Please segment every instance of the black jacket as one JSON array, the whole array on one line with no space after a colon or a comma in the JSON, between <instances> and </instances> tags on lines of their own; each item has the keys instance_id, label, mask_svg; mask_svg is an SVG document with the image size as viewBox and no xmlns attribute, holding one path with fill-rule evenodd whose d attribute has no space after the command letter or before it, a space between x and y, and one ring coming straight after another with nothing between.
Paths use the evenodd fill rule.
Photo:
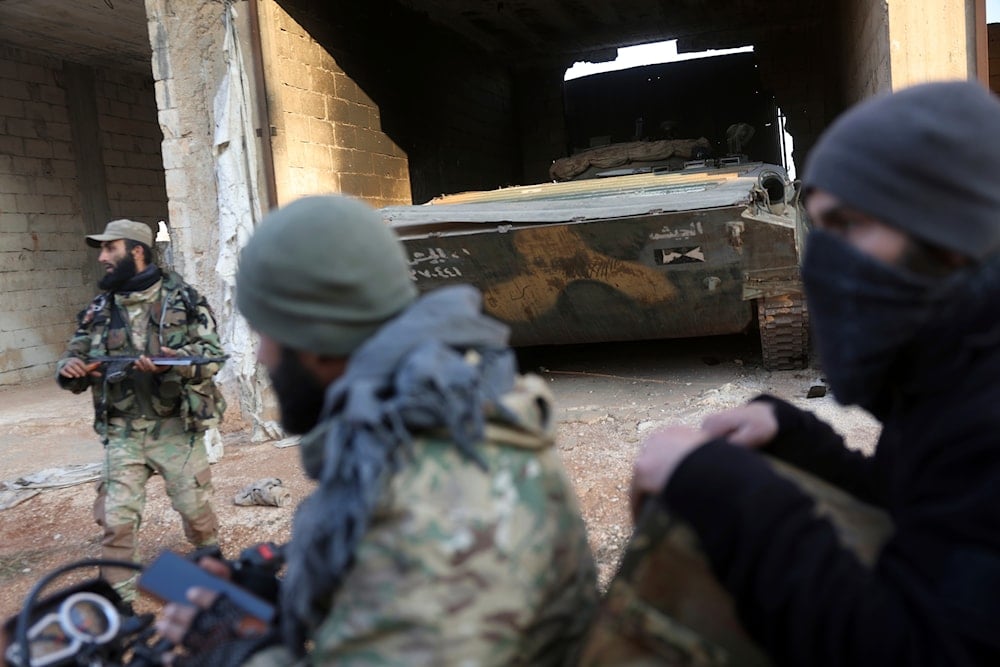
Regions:
<instances>
[{"instance_id":1,"label":"black jacket","mask_svg":"<svg viewBox=\"0 0 1000 667\"><path fill-rule=\"evenodd\" d=\"M715 573L734 597L742 622L779 665L1000 665L1000 308L1000 289L944 312L909 351L873 458L846 449L840 436L814 416L770 396L759 397L775 405L780 433L766 450L841 487L861 499L885 507L895 523L895 532L871 570L838 544L832 526L815 516L812 501L790 482L778 476L756 452L715 440L693 452L677 468L661 497L670 508L690 522L700 536Z\"/></svg>"}]
</instances>

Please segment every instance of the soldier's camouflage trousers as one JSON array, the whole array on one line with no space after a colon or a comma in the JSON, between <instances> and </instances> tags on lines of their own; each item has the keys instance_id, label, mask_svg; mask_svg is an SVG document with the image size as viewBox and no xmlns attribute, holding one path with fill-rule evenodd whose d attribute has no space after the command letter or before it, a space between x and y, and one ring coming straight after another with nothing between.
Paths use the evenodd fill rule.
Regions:
<instances>
[{"instance_id":1,"label":"soldier's camouflage trousers","mask_svg":"<svg viewBox=\"0 0 1000 667\"><path fill-rule=\"evenodd\" d=\"M98 484L93 517L103 529L102 558L131 561L137 561L136 539L141 523L146 497L146 483L154 473L161 475L172 506L181 516L185 536L196 547L216 544L218 523L210 502L212 492L211 473L200 435L186 432L182 418L170 418L157 421L134 419L129 422L117 419L110 421L102 477ZM135 571L118 568L105 568L100 572L128 602L135 598Z\"/></svg>"},{"instance_id":2,"label":"soldier's camouflage trousers","mask_svg":"<svg viewBox=\"0 0 1000 667\"><path fill-rule=\"evenodd\" d=\"M764 667L772 664L747 635L736 616L732 600L715 579L691 528L655 503L642 517L623 556L620 568L605 594L598 616L586 639L579 663L581 667L625 666L629 667L676 666L695 667ZM813 476L770 458L776 471L792 479L816 500L819 512L831 520L845 546L855 552L864 563L872 564L892 529L887 515Z\"/></svg>"}]
</instances>

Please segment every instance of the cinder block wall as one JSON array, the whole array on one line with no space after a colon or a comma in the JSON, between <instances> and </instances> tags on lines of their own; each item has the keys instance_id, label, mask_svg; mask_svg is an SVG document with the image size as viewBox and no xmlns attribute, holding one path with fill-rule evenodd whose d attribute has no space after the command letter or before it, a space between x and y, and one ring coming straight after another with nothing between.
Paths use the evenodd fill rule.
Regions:
<instances>
[{"instance_id":1,"label":"cinder block wall","mask_svg":"<svg viewBox=\"0 0 1000 667\"><path fill-rule=\"evenodd\" d=\"M112 219L125 217L150 223L155 232L158 220L167 220L167 202L161 146L163 138L157 119L157 110L151 78L143 78L124 72L102 71L96 73L96 93L109 205Z\"/></svg>"},{"instance_id":2,"label":"cinder block wall","mask_svg":"<svg viewBox=\"0 0 1000 667\"><path fill-rule=\"evenodd\" d=\"M380 107L343 70L330 53L276 3L266 3L262 16L265 26L269 89L268 102L274 133L272 143L279 203L283 204L307 194L341 192L362 198L375 206L407 204L411 201L407 155L381 130Z\"/></svg>"},{"instance_id":3,"label":"cinder block wall","mask_svg":"<svg viewBox=\"0 0 1000 667\"><path fill-rule=\"evenodd\" d=\"M371 0L367 5L314 3L285 9L270 1L262 7L262 36L270 118L276 129L273 143L280 201L309 192L336 190L360 196L375 205L422 203L442 193L491 188L521 182L522 166L517 123L537 120L517 117L512 73L502 64L488 60L455 35L429 22L426 17L384 0Z\"/></svg>"},{"instance_id":4,"label":"cinder block wall","mask_svg":"<svg viewBox=\"0 0 1000 667\"><path fill-rule=\"evenodd\" d=\"M82 237L89 232L84 219L78 167L62 62L12 48L0 47L0 386L52 377L54 366L74 328L76 315L96 293L96 253L85 246ZM159 160L155 104L149 84L141 78L112 72L94 72L98 127L93 129L103 150L97 161L104 165L105 201L113 217L129 216L152 224L166 215L166 200Z\"/></svg>"}]
</instances>

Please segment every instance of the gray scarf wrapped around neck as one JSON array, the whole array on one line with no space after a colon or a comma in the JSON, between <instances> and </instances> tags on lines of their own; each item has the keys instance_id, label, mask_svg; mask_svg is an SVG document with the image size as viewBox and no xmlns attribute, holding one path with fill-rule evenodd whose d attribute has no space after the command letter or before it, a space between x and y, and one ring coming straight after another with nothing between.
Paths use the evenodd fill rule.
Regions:
<instances>
[{"instance_id":1,"label":"gray scarf wrapped around neck","mask_svg":"<svg viewBox=\"0 0 1000 667\"><path fill-rule=\"evenodd\" d=\"M515 356L508 346L508 327L482 314L480 292L468 285L443 288L421 297L353 353L343 376L327 388L319 425L302 440L302 455L305 472L319 483L317 488L298 508L293 525L293 538L287 550L288 564L281 595L283 635L290 648L301 653L305 639L322 621L368 527L369 518L386 478L401 466L415 434L433 429L446 431L460 453L483 467L475 446L484 436L484 407L502 410L498 398L512 389L517 373Z\"/></svg>"}]
</instances>

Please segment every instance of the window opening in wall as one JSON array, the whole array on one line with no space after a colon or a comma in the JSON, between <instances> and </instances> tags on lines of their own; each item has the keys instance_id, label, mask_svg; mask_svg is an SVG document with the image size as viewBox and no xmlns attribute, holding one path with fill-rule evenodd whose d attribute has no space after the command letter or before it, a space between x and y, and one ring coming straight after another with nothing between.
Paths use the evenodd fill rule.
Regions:
<instances>
[{"instance_id":1,"label":"window opening in wall","mask_svg":"<svg viewBox=\"0 0 1000 667\"><path fill-rule=\"evenodd\" d=\"M171 241L169 229L165 221L161 220L157 224L157 231L154 242L156 247L156 252L158 256L158 261L161 268L173 270L174 266Z\"/></svg>"},{"instance_id":2,"label":"window opening in wall","mask_svg":"<svg viewBox=\"0 0 1000 667\"><path fill-rule=\"evenodd\" d=\"M789 178L793 180L796 178L796 170L792 154L794 146L793 137L787 132L786 125L787 118L780 107L777 107L777 120L779 133L778 134L782 152L783 166Z\"/></svg>"},{"instance_id":3,"label":"window opening in wall","mask_svg":"<svg viewBox=\"0 0 1000 667\"><path fill-rule=\"evenodd\" d=\"M156 243L170 243L170 233L165 221L161 220L158 223L158 229L155 240Z\"/></svg>"},{"instance_id":4,"label":"window opening in wall","mask_svg":"<svg viewBox=\"0 0 1000 667\"><path fill-rule=\"evenodd\" d=\"M740 53L753 52L753 46L747 46L729 49L716 49L697 52L677 53L677 40L670 40L641 45L619 48L617 58L612 61L595 63L587 62L577 62L567 70L564 77L566 81L598 73L628 69L642 66Z\"/></svg>"}]
</instances>

